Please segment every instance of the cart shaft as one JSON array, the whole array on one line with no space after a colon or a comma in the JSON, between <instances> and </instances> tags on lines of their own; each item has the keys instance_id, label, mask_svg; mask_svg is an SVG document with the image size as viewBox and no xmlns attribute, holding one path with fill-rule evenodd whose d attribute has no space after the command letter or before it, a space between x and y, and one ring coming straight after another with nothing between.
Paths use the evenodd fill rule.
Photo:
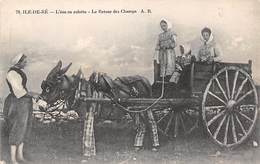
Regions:
<instances>
[{"instance_id":1,"label":"cart shaft","mask_svg":"<svg viewBox=\"0 0 260 164\"><path fill-rule=\"evenodd\" d=\"M120 98L120 103L132 104L137 105L146 105L153 104L155 101L157 105L189 105L194 104L198 105L200 101L199 100L198 98L178 98L162 99L158 99L160 100L153 98ZM111 99L107 98L79 98L83 101L91 103L111 103ZM157 101L159 102L156 102Z\"/></svg>"}]
</instances>

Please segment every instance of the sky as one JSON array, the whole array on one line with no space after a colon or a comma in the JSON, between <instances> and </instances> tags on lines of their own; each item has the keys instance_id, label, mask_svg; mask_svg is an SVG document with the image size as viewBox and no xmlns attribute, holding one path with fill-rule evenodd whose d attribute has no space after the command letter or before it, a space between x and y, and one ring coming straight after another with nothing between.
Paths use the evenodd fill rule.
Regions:
<instances>
[{"instance_id":1,"label":"sky","mask_svg":"<svg viewBox=\"0 0 260 164\"><path fill-rule=\"evenodd\" d=\"M68 73L69 75L77 72L80 67L83 71L86 78L94 71L98 71L105 72L113 77L139 74L145 76L152 82L153 80L153 65L152 63L155 46L160 29L159 23L162 18L168 19L173 25L173 29L178 36L177 41L180 44L198 39L201 29L206 26L211 28L216 39L220 45L223 53L222 60L226 62L235 62L246 63L250 58L253 62L253 77L256 83L260 85L260 72L257 67L260 63L258 54L260 51L260 33L258 32L260 25L260 0L215 0L185 0L181 1L175 0L148 1L144 0L134 0L130 1L116 0L109 1L101 0L91 0L84 1L76 0L72 1L64 0L40 0L36 1L30 0L0 0L0 96L5 96L8 92L7 86L5 80L6 72L10 66L10 61L17 53L25 53L29 58L29 64L25 71L28 73L28 88L33 91L40 92L40 85L42 81L59 60L62 60L64 66L71 62L73 63ZM122 10L145 10L150 9L152 13L138 14L125 13L113 14L64 14L30 15L22 15L16 14L16 10L29 10L32 9L48 9L49 11L62 10Z\"/></svg>"}]
</instances>

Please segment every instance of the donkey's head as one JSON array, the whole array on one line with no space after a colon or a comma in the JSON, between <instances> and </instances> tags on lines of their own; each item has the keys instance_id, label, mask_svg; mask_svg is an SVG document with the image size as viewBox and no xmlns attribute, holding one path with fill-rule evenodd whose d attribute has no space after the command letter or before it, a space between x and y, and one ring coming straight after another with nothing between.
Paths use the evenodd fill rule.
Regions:
<instances>
[{"instance_id":1,"label":"donkey's head","mask_svg":"<svg viewBox=\"0 0 260 164\"><path fill-rule=\"evenodd\" d=\"M66 91L70 90L70 82L68 78L65 74L68 70L70 67L72 63L68 64L66 67L62 68L62 63L60 60L55 67L51 70L47 76L46 80L43 81L41 85L42 90L41 97L49 104L56 102L56 101L61 99L64 97L62 97Z\"/></svg>"}]
</instances>

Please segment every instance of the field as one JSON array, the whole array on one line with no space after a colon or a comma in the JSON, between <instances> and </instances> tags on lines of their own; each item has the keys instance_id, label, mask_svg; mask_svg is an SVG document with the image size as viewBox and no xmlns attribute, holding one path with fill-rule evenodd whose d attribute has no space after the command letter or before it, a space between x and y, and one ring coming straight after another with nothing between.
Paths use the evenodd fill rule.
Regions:
<instances>
[{"instance_id":1,"label":"field","mask_svg":"<svg viewBox=\"0 0 260 164\"><path fill-rule=\"evenodd\" d=\"M80 122L71 122L68 124L59 124L45 125L35 122L32 134L29 142L26 148L26 156L32 160L32 163L39 164L57 164L62 163L66 164L83 163L113 163L123 164L132 163L134 164L149 163L215 163L219 164L224 163L258 163L260 160L260 148L252 146L252 139L238 148L233 150L225 150L213 144L200 129L188 136L175 139L170 141L165 138L161 137L161 147L159 152L152 152L149 148L149 137L147 137L144 150L138 153L134 152L132 146L134 134L134 131L130 123L129 128L120 129L112 124L99 124L96 128L97 156L89 159L83 158L81 155L81 141ZM8 160L8 147L6 144L6 137L3 137L4 143L4 159ZM255 136L260 136L256 134Z\"/></svg>"},{"instance_id":2,"label":"field","mask_svg":"<svg viewBox=\"0 0 260 164\"><path fill-rule=\"evenodd\" d=\"M126 125L125 127L121 125L119 126L115 123L104 123L96 125L95 130L97 154L96 156L89 159L82 157L81 152L81 132L80 123L77 121L60 124L55 123L45 124L35 121L34 124L32 134L26 148L26 155L34 164L63 164L90 163L97 164L101 163L120 164L141 164L146 163L150 164L154 163L173 164L184 164L188 163L209 164L231 164L229 163L237 164L244 163L251 164L259 163L260 159L260 146L254 147L253 145L253 141L259 141L260 131L260 126L259 121L253 136L248 141L237 148L232 150L223 149L217 146L207 137L202 128L198 128L195 132L188 136L180 136L174 140L170 140L160 135L161 149L157 152L150 151L149 137L146 138L145 145L145 149L139 152L134 152L132 145L135 132L131 123ZM7 137L2 133L1 133L3 144L3 159L9 161L7 141Z\"/></svg>"}]
</instances>

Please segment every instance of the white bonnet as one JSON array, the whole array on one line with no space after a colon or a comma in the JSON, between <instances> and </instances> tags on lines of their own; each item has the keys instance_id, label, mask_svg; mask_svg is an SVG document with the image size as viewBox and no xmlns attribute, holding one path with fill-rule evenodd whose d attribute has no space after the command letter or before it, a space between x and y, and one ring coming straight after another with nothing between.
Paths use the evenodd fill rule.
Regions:
<instances>
[{"instance_id":1,"label":"white bonnet","mask_svg":"<svg viewBox=\"0 0 260 164\"><path fill-rule=\"evenodd\" d=\"M166 19L164 18L162 18L160 22L165 21L167 23L168 27L168 29L171 29L172 27L172 23Z\"/></svg>"},{"instance_id":2,"label":"white bonnet","mask_svg":"<svg viewBox=\"0 0 260 164\"><path fill-rule=\"evenodd\" d=\"M21 53L17 54L13 59L12 58L11 65L16 65L24 55L23 53Z\"/></svg>"}]
</instances>

